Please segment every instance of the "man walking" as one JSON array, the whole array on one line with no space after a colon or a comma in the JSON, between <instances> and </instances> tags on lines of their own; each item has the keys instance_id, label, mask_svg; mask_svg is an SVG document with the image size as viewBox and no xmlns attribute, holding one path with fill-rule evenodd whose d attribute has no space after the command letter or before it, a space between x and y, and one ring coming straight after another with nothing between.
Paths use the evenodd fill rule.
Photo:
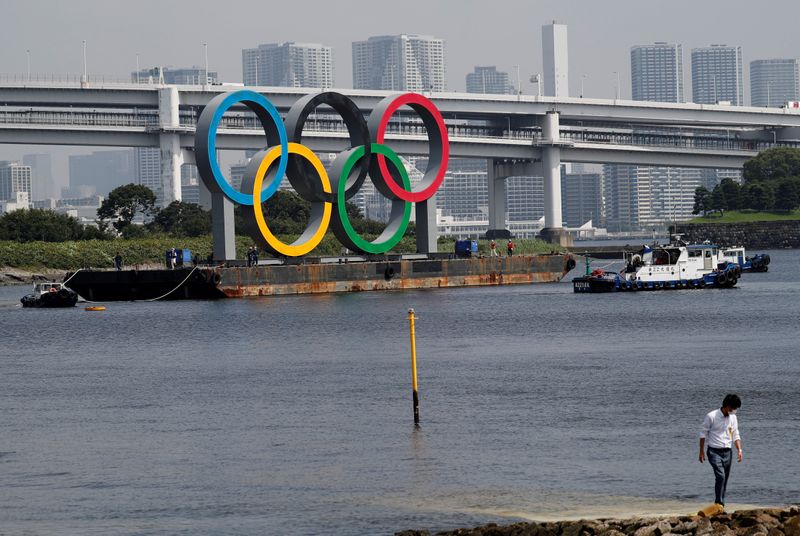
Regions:
<instances>
[{"instance_id":1,"label":"man walking","mask_svg":"<svg viewBox=\"0 0 800 536\"><path fill-rule=\"evenodd\" d=\"M727 394L724 399L720 409L711 411L705 416L700 434L699 445L699 461L703 464L706 454L715 476L715 503L724 507L725 494L732 463L732 446L736 447L738 463L742 461L743 456L736 412L741 406L741 399L735 394Z\"/></svg>"},{"instance_id":2,"label":"man walking","mask_svg":"<svg viewBox=\"0 0 800 536\"><path fill-rule=\"evenodd\" d=\"M490 257L494 257L498 256L497 250L497 246L496 242L493 238L490 243Z\"/></svg>"}]
</instances>

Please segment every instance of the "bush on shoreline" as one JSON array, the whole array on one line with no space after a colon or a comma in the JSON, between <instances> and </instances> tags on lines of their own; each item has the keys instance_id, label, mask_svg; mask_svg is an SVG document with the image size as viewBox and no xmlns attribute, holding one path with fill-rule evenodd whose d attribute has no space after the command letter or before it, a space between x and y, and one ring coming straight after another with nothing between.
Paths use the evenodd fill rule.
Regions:
<instances>
[{"instance_id":1,"label":"bush on shoreline","mask_svg":"<svg viewBox=\"0 0 800 536\"><path fill-rule=\"evenodd\" d=\"M0 266L28 269L45 268L71 270L85 267L100 268L114 267L113 259L118 251L122 254L124 266L129 267L137 265L160 264L164 263L164 252L170 248L186 248L204 260L212 251L211 236L192 238L177 238L165 236L131 239L89 240L58 242L32 242L0 241ZM539 240L515 240L515 254L532 254L560 252L564 249ZM328 233L320 244L309 256L335 256L344 253L344 248L332 234ZM394 249L393 253L416 253L416 243L414 236L405 236ZM248 248L255 244L250 237L236 236L237 258L244 259ZM455 239L443 237L438 240L439 252L454 252ZM478 254L489 255L488 241L480 240ZM505 241L499 240L497 247L500 254L505 254ZM281 236L286 243L294 241L298 236ZM365 239L374 240L374 236L366 235Z\"/></svg>"}]
</instances>

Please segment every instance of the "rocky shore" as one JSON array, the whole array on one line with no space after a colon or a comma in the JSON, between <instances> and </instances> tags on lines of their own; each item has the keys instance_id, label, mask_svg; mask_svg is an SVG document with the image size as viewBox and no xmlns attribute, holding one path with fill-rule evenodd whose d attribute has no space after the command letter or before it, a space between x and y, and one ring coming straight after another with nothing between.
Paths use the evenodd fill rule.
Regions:
<instances>
[{"instance_id":1,"label":"rocky shore","mask_svg":"<svg viewBox=\"0 0 800 536\"><path fill-rule=\"evenodd\" d=\"M27 284L31 284L35 282L54 281L62 281L67 270L59 269L52 269L44 268L37 270L25 270L17 268L5 267L0 267L0 286Z\"/></svg>"},{"instance_id":2,"label":"rocky shore","mask_svg":"<svg viewBox=\"0 0 800 536\"><path fill-rule=\"evenodd\" d=\"M520 523L504 526L494 524L468 529L461 529L435 533L435 536L800 536L800 505L784 508L741 510L708 518L699 516L687 516L656 518L606 519L536 523ZM409 530L397 533L396 536L432 536L430 532L425 530Z\"/></svg>"}]
</instances>

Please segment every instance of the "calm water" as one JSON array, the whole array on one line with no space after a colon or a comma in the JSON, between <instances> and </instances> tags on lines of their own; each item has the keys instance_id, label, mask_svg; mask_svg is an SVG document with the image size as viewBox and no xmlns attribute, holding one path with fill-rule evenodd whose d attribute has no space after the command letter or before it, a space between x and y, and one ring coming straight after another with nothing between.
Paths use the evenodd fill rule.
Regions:
<instances>
[{"instance_id":1,"label":"calm water","mask_svg":"<svg viewBox=\"0 0 800 536\"><path fill-rule=\"evenodd\" d=\"M704 414L717 406L726 392L736 391L744 398L740 416L746 460L734 468L728 501L749 504L783 504L800 500L800 415L798 411L800 376L800 252L773 252L770 273L745 275L738 289L586 296L573 294L570 284L199 302L110 303L104 313L69 310L23 310L15 305L28 287L0 288L0 534L385 534L409 528L447 529L479 523L630 512L686 511L714 499L711 469L697 462L697 430ZM407 308L416 308L422 427L415 431L412 421Z\"/></svg>"}]
</instances>

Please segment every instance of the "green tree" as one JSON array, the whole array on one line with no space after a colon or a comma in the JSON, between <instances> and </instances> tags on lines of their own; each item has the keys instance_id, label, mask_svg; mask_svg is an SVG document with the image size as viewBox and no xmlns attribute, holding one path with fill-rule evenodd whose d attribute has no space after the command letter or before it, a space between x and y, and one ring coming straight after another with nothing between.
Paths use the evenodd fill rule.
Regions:
<instances>
[{"instance_id":1,"label":"green tree","mask_svg":"<svg viewBox=\"0 0 800 536\"><path fill-rule=\"evenodd\" d=\"M146 217L151 215L154 209L156 197L152 190L144 186L131 183L113 189L97 211L97 215L102 222L106 223L110 220L115 219L113 225L118 232L122 233L124 229L131 226L131 222L138 213ZM131 229L128 234L139 234Z\"/></svg>"},{"instance_id":2,"label":"green tree","mask_svg":"<svg viewBox=\"0 0 800 536\"><path fill-rule=\"evenodd\" d=\"M764 151L744 164L743 176L746 183L757 181L770 181L790 177L800 177L800 149L788 148L772 148Z\"/></svg>"},{"instance_id":3,"label":"green tree","mask_svg":"<svg viewBox=\"0 0 800 536\"><path fill-rule=\"evenodd\" d=\"M757 210L767 210L773 207L774 203L774 194L772 186L768 183L760 182L751 182L743 187L743 204L749 208Z\"/></svg>"},{"instance_id":4,"label":"green tree","mask_svg":"<svg viewBox=\"0 0 800 536\"><path fill-rule=\"evenodd\" d=\"M738 210L741 208L740 197L740 185L735 181L729 178L725 178L720 183L720 188L724 197L725 203L725 209L730 210Z\"/></svg>"},{"instance_id":5,"label":"green tree","mask_svg":"<svg viewBox=\"0 0 800 536\"><path fill-rule=\"evenodd\" d=\"M151 222L147 224L147 228L156 232L161 232L183 237L196 237L211 234L211 212L202 209L198 204L175 201L166 207L156 212Z\"/></svg>"},{"instance_id":6,"label":"green tree","mask_svg":"<svg viewBox=\"0 0 800 536\"><path fill-rule=\"evenodd\" d=\"M726 207L726 202L724 194L722 189L720 185L714 187L711 193L710 200L710 206L711 210L716 211L723 215Z\"/></svg>"},{"instance_id":7,"label":"green tree","mask_svg":"<svg viewBox=\"0 0 800 536\"><path fill-rule=\"evenodd\" d=\"M775 191L775 202L774 207L779 210L792 211L800 206L800 178L787 178L778 182Z\"/></svg>"},{"instance_id":8,"label":"green tree","mask_svg":"<svg viewBox=\"0 0 800 536\"><path fill-rule=\"evenodd\" d=\"M695 189L693 214L707 214L711 209L711 192L705 187L702 186Z\"/></svg>"},{"instance_id":9,"label":"green tree","mask_svg":"<svg viewBox=\"0 0 800 536\"><path fill-rule=\"evenodd\" d=\"M0 240L11 240L21 242L37 241L58 242L73 240L94 239L105 239L110 237L93 227L84 227L78 220L70 216L43 209L32 209L30 210L19 210L7 213L0 217Z\"/></svg>"}]
</instances>

